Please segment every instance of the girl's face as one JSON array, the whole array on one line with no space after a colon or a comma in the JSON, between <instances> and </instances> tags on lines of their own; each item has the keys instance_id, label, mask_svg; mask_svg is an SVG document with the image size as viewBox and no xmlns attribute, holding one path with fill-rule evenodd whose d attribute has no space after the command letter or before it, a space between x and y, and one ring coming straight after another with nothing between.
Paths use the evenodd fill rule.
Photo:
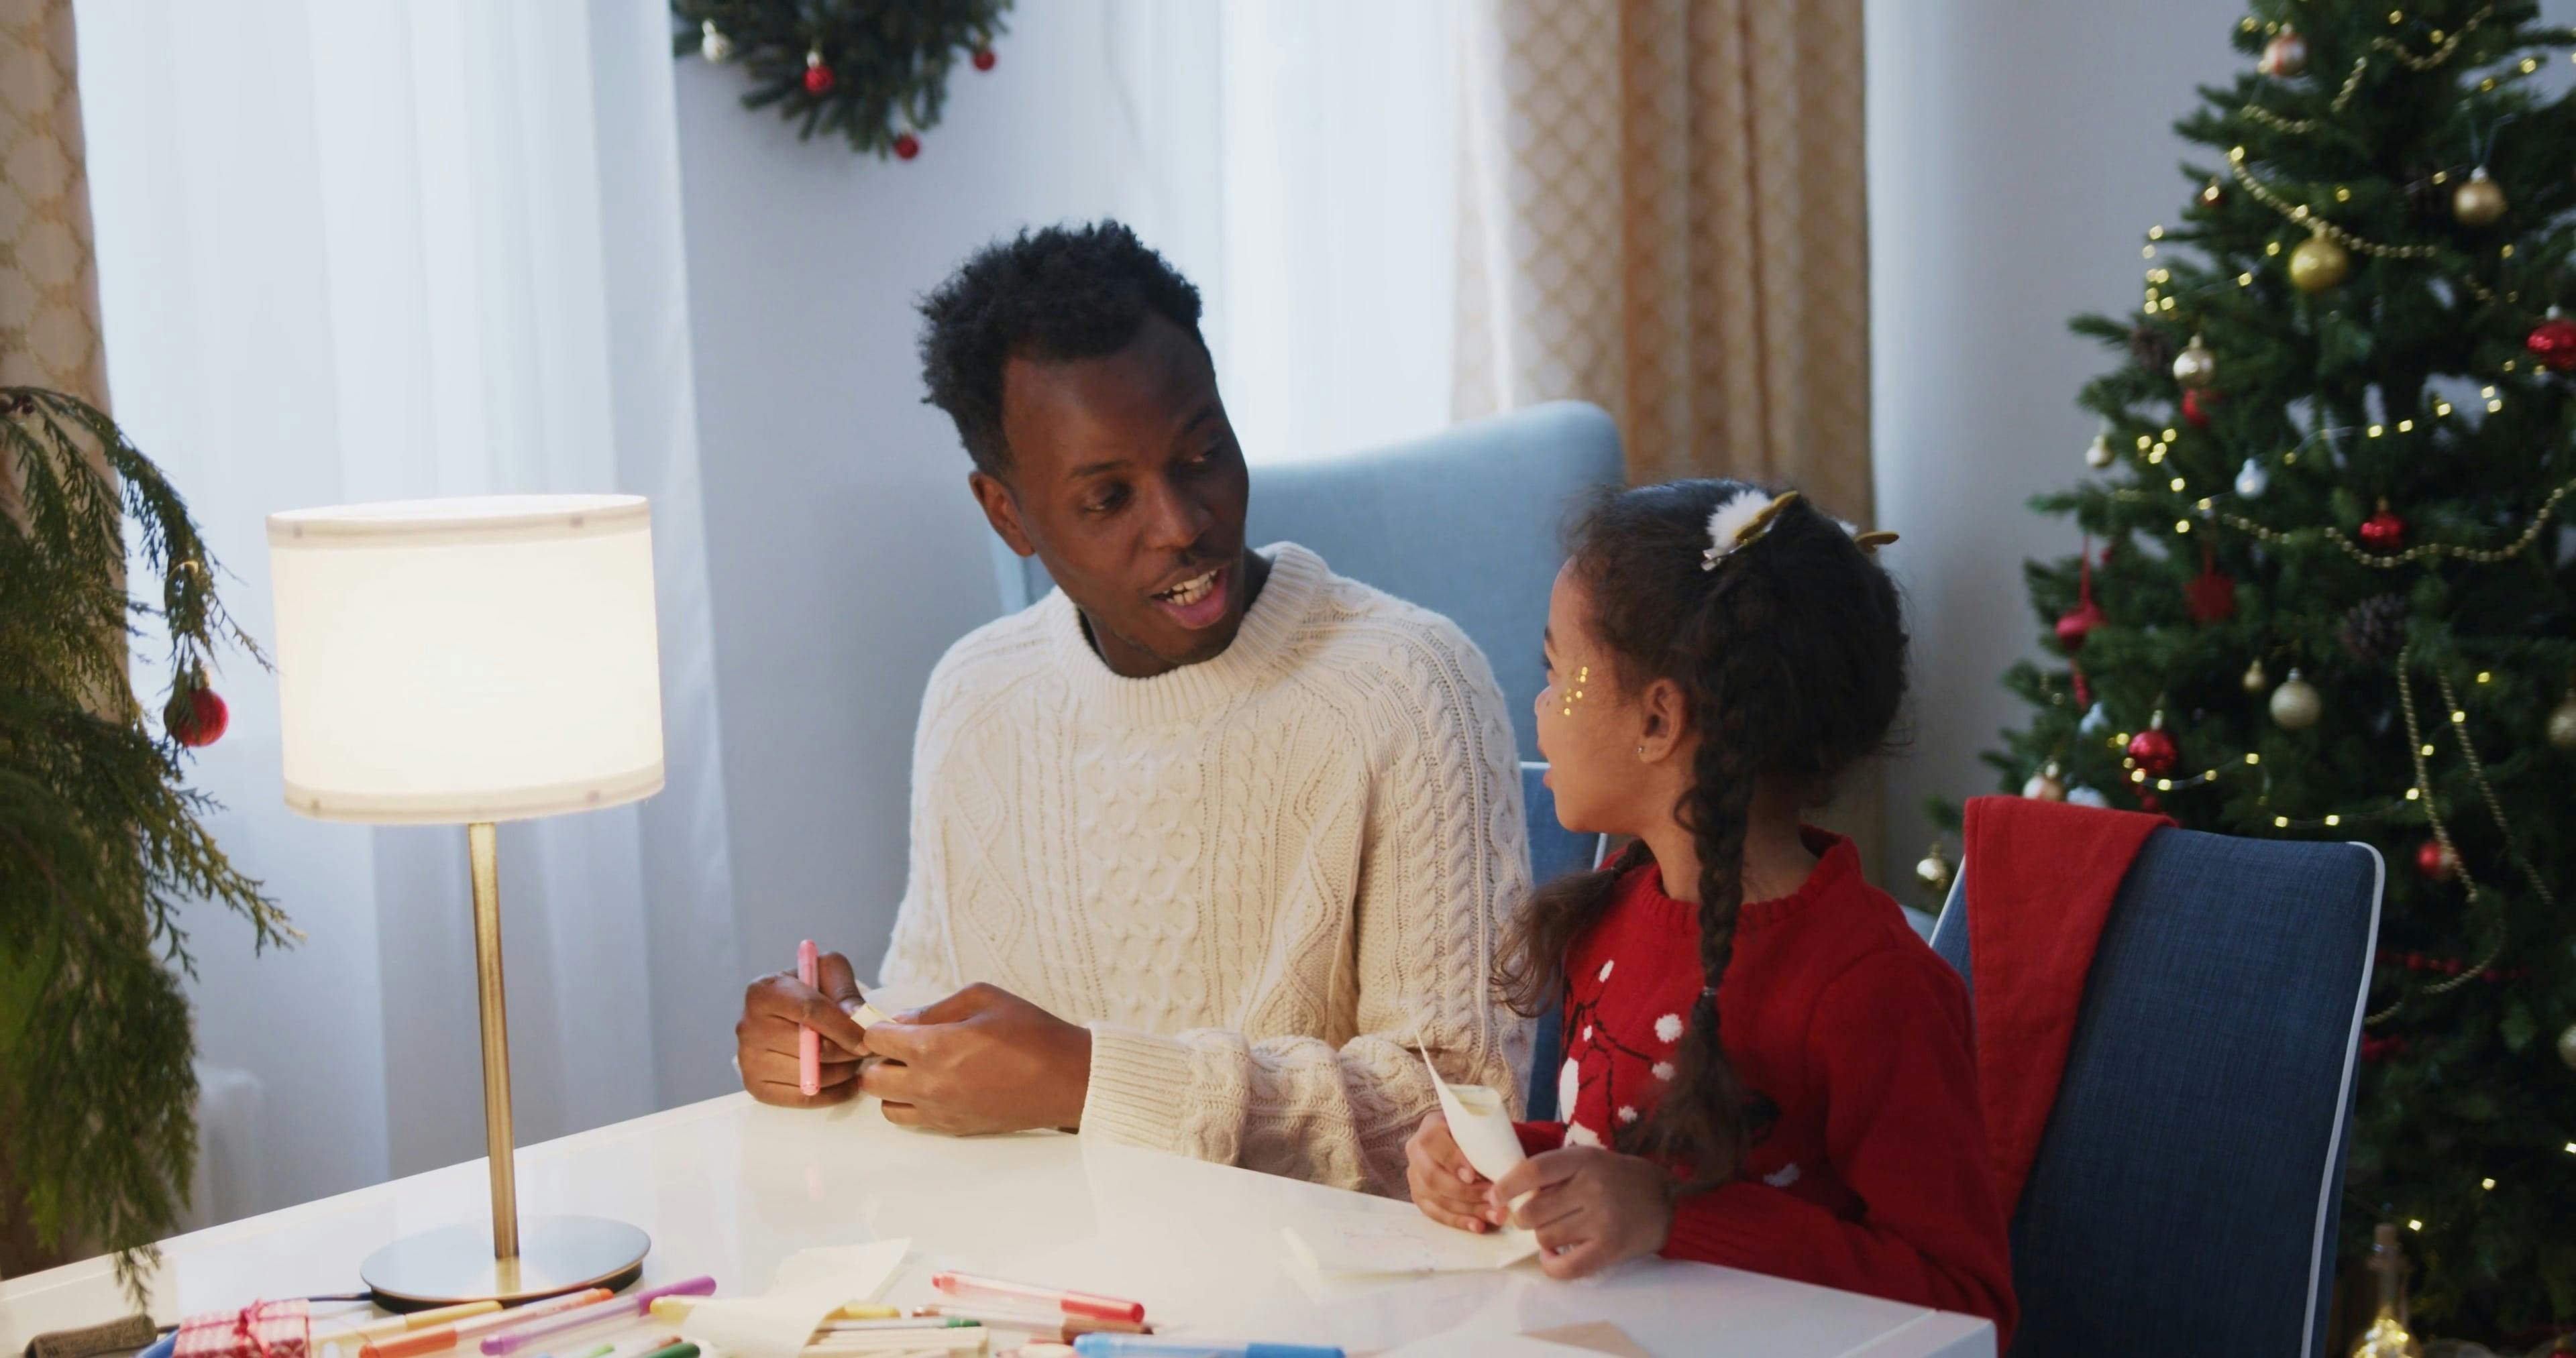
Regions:
<instances>
[{"instance_id":1,"label":"girl's face","mask_svg":"<svg viewBox=\"0 0 2576 1358\"><path fill-rule=\"evenodd\" d=\"M1554 791L1557 818L1566 829L1579 833L1637 834L1650 821L1646 811L1659 795L1669 802L1663 779L1636 750L1646 742L1660 755L1664 740L1649 740L1647 715L1631 695L1621 692L1607 649L1593 638L1585 589L1569 563L1558 575L1552 588L1545 644L1548 685L1536 697L1537 745L1550 767L1544 782Z\"/></svg>"}]
</instances>

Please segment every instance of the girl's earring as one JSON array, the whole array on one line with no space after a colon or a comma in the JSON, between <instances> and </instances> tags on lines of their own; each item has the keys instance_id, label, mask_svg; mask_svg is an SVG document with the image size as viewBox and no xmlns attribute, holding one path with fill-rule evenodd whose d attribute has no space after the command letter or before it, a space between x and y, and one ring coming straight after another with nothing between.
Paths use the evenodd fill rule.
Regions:
<instances>
[{"instance_id":1,"label":"girl's earring","mask_svg":"<svg viewBox=\"0 0 2576 1358\"><path fill-rule=\"evenodd\" d=\"M1635 747L1635 753L1640 758L1644 758L1646 751L1646 747L1640 744Z\"/></svg>"}]
</instances>

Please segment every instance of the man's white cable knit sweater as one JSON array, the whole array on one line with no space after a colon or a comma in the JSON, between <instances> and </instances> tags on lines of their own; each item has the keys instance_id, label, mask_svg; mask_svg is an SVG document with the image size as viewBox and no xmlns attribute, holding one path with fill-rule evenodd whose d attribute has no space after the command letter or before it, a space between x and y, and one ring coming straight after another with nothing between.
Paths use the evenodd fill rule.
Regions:
<instances>
[{"instance_id":1,"label":"man's white cable knit sweater","mask_svg":"<svg viewBox=\"0 0 2576 1358\"><path fill-rule=\"evenodd\" d=\"M1229 648L1213 659L1140 681L1115 675L1089 647L1076 609L1060 592L960 639L931 674L914 748L910 877L881 974L884 985L932 992L986 980L1093 1031L1084 1133L1335 1185L1402 1195L1405 1139L1436 1102L1418 1048L1448 1077L1513 1093L1529 1052L1527 1025L1493 1002L1492 965L1502 911L1517 907L1529 877L1515 747L1488 662L1449 620L1333 574L1313 552L1285 543L1263 550L1273 569Z\"/></svg>"}]
</instances>

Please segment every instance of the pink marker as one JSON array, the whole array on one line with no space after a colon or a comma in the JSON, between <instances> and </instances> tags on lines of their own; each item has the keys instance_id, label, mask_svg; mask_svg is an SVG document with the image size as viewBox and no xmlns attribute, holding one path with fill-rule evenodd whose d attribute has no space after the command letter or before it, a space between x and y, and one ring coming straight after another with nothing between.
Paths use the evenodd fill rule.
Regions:
<instances>
[{"instance_id":1,"label":"pink marker","mask_svg":"<svg viewBox=\"0 0 2576 1358\"><path fill-rule=\"evenodd\" d=\"M948 1271L935 1272L931 1281L936 1290L961 1299L1006 1302L1074 1316L1126 1322L1141 1322L1146 1312L1143 1303L1078 1292L1066 1291Z\"/></svg>"},{"instance_id":2,"label":"pink marker","mask_svg":"<svg viewBox=\"0 0 2576 1358\"><path fill-rule=\"evenodd\" d=\"M819 1034L809 1026L799 1026L799 1088L804 1097L818 1096L821 1087ZM818 983L818 950L813 940L808 939L799 943L797 959L798 980L810 989Z\"/></svg>"},{"instance_id":3,"label":"pink marker","mask_svg":"<svg viewBox=\"0 0 2576 1358\"><path fill-rule=\"evenodd\" d=\"M567 1310L489 1335L480 1341L480 1351L489 1358L512 1354L544 1338L605 1323L627 1321L650 1312L652 1301L665 1296L704 1296L714 1294L717 1285L712 1277L703 1276Z\"/></svg>"}]
</instances>

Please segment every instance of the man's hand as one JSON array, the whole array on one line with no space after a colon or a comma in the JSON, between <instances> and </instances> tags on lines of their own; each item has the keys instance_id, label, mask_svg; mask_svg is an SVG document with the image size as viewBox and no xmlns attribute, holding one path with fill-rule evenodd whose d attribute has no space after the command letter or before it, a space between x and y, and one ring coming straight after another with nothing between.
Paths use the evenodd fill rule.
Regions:
<instances>
[{"instance_id":1,"label":"man's hand","mask_svg":"<svg viewBox=\"0 0 2576 1358\"><path fill-rule=\"evenodd\" d=\"M1447 1126L1444 1114L1434 1111L1425 1118L1406 1146L1408 1182L1414 1203L1431 1219L1464 1230L1484 1234L1503 1218L1503 1213L1488 1201L1486 1180L1469 1164Z\"/></svg>"},{"instance_id":2,"label":"man's hand","mask_svg":"<svg viewBox=\"0 0 2576 1358\"><path fill-rule=\"evenodd\" d=\"M817 987L804 986L790 970L755 979L745 991L743 1013L737 1025L737 1060L745 1090L760 1102L791 1107L818 1107L842 1103L859 1094L858 1072L861 1058L870 1053L863 1032L848 1012L862 1001L847 957L834 951L818 958ZM798 1027L812 1027L823 1037L820 1092L810 1097L800 1093Z\"/></svg>"},{"instance_id":3,"label":"man's hand","mask_svg":"<svg viewBox=\"0 0 2576 1358\"><path fill-rule=\"evenodd\" d=\"M1659 1252L1668 1238L1674 1214L1671 1174L1650 1160L1601 1148L1577 1146L1546 1152L1521 1163L1489 1188L1489 1205L1499 1208L1529 1193L1513 1220L1537 1232L1542 1268L1551 1278L1568 1279L1586 1276L1628 1259Z\"/></svg>"},{"instance_id":4,"label":"man's hand","mask_svg":"<svg viewBox=\"0 0 2576 1358\"><path fill-rule=\"evenodd\" d=\"M869 1027L867 1049L886 1059L870 1064L859 1079L865 1092L879 1096L888 1121L960 1135L1008 1132L1036 1128L1077 1128L1087 1094L1091 1046L1090 1032L996 987L978 982L933 1005Z\"/></svg>"}]
</instances>

